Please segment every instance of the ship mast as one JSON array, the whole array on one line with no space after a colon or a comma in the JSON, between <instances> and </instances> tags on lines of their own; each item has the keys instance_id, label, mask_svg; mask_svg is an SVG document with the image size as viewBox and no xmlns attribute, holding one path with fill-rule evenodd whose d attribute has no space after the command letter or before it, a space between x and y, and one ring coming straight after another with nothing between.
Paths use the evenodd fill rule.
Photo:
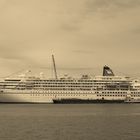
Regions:
<instances>
[{"instance_id":1,"label":"ship mast","mask_svg":"<svg viewBox=\"0 0 140 140\"><path fill-rule=\"evenodd\" d=\"M54 69L55 79L58 79L57 74L55 62L54 55L52 55L53 67Z\"/></svg>"}]
</instances>

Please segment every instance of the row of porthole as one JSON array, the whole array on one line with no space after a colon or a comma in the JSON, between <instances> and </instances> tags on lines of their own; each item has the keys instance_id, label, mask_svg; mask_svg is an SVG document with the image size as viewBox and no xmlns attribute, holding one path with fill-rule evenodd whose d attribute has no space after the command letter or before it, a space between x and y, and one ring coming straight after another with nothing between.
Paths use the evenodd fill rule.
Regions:
<instances>
[{"instance_id":1,"label":"row of porthole","mask_svg":"<svg viewBox=\"0 0 140 140\"><path fill-rule=\"evenodd\" d=\"M127 95L96 95L99 96L124 96L125 97ZM140 97L140 95L130 95L133 97Z\"/></svg>"},{"instance_id":2,"label":"row of porthole","mask_svg":"<svg viewBox=\"0 0 140 140\"><path fill-rule=\"evenodd\" d=\"M125 98L125 95L96 95L99 96L124 96Z\"/></svg>"},{"instance_id":3,"label":"row of porthole","mask_svg":"<svg viewBox=\"0 0 140 140\"><path fill-rule=\"evenodd\" d=\"M41 94L42 95L45 96L57 96L55 97L60 96L89 96L86 94L87 95L82 95L74 94L76 95L66 94L61 94L63 95L59 94ZM40 96L40 95L40 94L31 94L31 96Z\"/></svg>"},{"instance_id":4,"label":"row of porthole","mask_svg":"<svg viewBox=\"0 0 140 140\"><path fill-rule=\"evenodd\" d=\"M89 93L74 93L70 92L64 93L60 93L56 92L58 93L54 92L53 93L47 92L41 92L43 93L36 92L32 92L32 94L59 94L57 95L63 94L61 95L66 94L72 94L73 95L77 94L84 95L88 95L86 94L90 95L93 94L91 95L95 94L91 92ZM28 94L30 93L25 93ZM24 94L23 92L22 94Z\"/></svg>"},{"instance_id":5,"label":"row of porthole","mask_svg":"<svg viewBox=\"0 0 140 140\"><path fill-rule=\"evenodd\" d=\"M135 97L139 96L140 98L140 95L132 95L130 96Z\"/></svg>"},{"instance_id":6,"label":"row of porthole","mask_svg":"<svg viewBox=\"0 0 140 140\"><path fill-rule=\"evenodd\" d=\"M100 92L103 93L128 93L126 92ZM96 92L94 93L101 93L98 91ZM104 90L106 90L105 88ZM126 90L125 89L125 91L126 91Z\"/></svg>"}]
</instances>

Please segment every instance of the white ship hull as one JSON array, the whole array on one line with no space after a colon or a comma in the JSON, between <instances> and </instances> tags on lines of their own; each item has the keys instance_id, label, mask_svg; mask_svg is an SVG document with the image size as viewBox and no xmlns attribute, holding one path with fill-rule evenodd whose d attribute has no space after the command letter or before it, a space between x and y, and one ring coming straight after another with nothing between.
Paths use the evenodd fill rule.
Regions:
<instances>
[{"instance_id":1,"label":"white ship hull","mask_svg":"<svg viewBox=\"0 0 140 140\"><path fill-rule=\"evenodd\" d=\"M48 91L20 91L16 90L10 91L7 90L0 93L0 102L3 103L53 103L54 100L67 100L72 99L77 101L77 99L84 100L101 100L106 101L104 100L113 101L120 101L120 100L124 101L126 97L104 97L100 96L99 98L95 92L81 91Z\"/></svg>"}]
</instances>

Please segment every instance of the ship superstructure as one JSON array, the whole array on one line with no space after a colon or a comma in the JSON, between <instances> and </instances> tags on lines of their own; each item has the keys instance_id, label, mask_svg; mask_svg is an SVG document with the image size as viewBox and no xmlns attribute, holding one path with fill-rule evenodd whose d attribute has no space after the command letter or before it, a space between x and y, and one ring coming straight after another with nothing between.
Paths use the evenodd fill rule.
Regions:
<instances>
[{"instance_id":1,"label":"ship superstructure","mask_svg":"<svg viewBox=\"0 0 140 140\"><path fill-rule=\"evenodd\" d=\"M131 78L123 76L115 76L113 72L108 66L104 66L103 69L103 75L101 76L90 77L89 75L84 75L83 74L81 78L73 78L66 76L62 78L57 78L56 67L55 70L55 78L51 79L48 79L41 76L40 77L28 76L24 75L14 78L6 78L0 81L0 102L7 103L5 102L24 103L49 103L74 102L93 103L98 102L125 102L126 100L127 99L140 100L140 83L136 80L132 80ZM53 60L54 62L54 58L53 56Z\"/></svg>"}]
</instances>

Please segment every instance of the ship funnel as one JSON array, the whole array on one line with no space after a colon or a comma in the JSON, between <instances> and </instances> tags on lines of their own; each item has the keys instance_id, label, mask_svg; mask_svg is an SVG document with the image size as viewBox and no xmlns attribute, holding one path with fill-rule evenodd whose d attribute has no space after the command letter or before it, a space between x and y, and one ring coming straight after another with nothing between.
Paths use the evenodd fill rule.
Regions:
<instances>
[{"instance_id":1,"label":"ship funnel","mask_svg":"<svg viewBox=\"0 0 140 140\"><path fill-rule=\"evenodd\" d=\"M114 76L114 74L112 70L107 66L104 66L103 69L103 76Z\"/></svg>"}]
</instances>

